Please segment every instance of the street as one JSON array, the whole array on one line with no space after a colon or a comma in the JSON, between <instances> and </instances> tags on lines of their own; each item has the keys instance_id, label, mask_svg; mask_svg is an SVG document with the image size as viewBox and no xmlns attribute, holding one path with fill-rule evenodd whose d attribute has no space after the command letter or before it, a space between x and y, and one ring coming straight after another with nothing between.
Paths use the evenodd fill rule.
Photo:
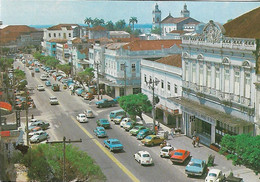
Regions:
<instances>
[{"instance_id":1,"label":"street","mask_svg":"<svg viewBox=\"0 0 260 182\"><path fill-rule=\"evenodd\" d=\"M159 155L160 147L145 147L137 139L126 132L117 125L111 123L112 129L108 129L107 131L109 138L116 138L120 140L124 147L124 152L112 153L107 149L103 147L103 143L104 139L100 139L93 135L93 131L96 126L96 120L99 118L108 118L109 111L120 109L116 107L100 109L96 108L94 101L90 106L88 101L84 101L82 98L75 95L70 95L70 91L61 89L59 92L53 92L51 88L45 87L45 91L40 92L35 89L31 97L32 97L36 105L36 109L30 110L29 115L33 114L35 118L44 120L50 123L50 129L46 131L50 134L50 141L61 141L64 135L67 140L77 140L82 139L82 143L77 144L73 144L89 154L96 162L100 166L108 181L203 181L203 179L195 178L187 178L184 172L185 165L173 165L169 159L162 159ZM142 166L134 160L133 155L140 150L146 150L151 154L154 162L154 166ZM86 123L81 124L76 121L76 115L89 108L92 109L97 116ZM39 78L43 71L35 74L35 77L31 77L30 70L25 67L27 78L29 85L27 86L36 88L39 84L44 85L44 81L41 81ZM49 96L56 96L60 104L58 105L49 105ZM22 63L16 61L15 68L19 65L22 69L23 67ZM55 81L51 78L52 83Z\"/></svg>"}]
</instances>

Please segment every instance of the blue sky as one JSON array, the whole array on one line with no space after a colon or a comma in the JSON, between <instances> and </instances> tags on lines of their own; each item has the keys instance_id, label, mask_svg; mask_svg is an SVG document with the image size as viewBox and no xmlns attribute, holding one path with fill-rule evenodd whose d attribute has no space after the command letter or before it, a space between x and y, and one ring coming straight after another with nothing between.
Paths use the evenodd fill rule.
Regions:
<instances>
[{"instance_id":1,"label":"blue sky","mask_svg":"<svg viewBox=\"0 0 260 182\"><path fill-rule=\"evenodd\" d=\"M260 2L214 2L178 1L97 1L75 0L0 0L0 19L5 24L15 25L19 24L24 25L44 25L64 23L76 23L83 24L85 17L102 18L106 21L112 20L114 22L123 19L128 23L129 18L133 16L137 17L139 24L152 23L152 11L157 2L162 13L162 19L166 17L170 12L172 16L179 17L184 4L186 3L191 14L191 17L203 22L206 23L210 20L222 23L224 23L229 19L235 18L251 10L260 6Z\"/></svg>"}]
</instances>

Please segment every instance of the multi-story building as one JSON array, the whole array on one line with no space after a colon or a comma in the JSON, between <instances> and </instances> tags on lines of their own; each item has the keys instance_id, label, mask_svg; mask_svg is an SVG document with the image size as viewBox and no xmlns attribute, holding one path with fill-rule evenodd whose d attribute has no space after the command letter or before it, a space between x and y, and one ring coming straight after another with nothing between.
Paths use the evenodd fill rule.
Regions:
<instances>
[{"instance_id":1,"label":"multi-story building","mask_svg":"<svg viewBox=\"0 0 260 182\"><path fill-rule=\"evenodd\" d=\"M169 99L167 98L174 97L178 97L182 95L182 65L181 54L175 54L170 56L159 58L146 58L141 60L141 85L142 93L146 94L151 101L153 100L153 88L154 90L154 95L159 98L159 103L156 104L156 117L164 123L172 126L175 128L183 127L180 107Z\"/></svg>"},{"instance_id":2,"label":"multi-story building","mask_svg":"<svg viewBox=\"0 0 260 182\"><path fill-rule=\"evenodd\" d=\"M179 40L136 40L138 41L116 43L112 43L102 47L96 45L93 50L89 49L89 59L94 63L98 63L99 67L100 78L103 77L100 81L104 83L106 92L113 96L121 96L123 95L139 93L141 86L141 82L140 63L142 58L149 57L163 57L172 54L176 54L181 52L179 45L180 45L181 41Z\"/></svg>"},{"instance_id":3,"label":"multi-story building","mask_svg":"<svg viewBox=\"0 0 260 182\"><path fill-rule=\"evenodd\" d=\"M114 38L130 38L130 34L128 32L124 31L109 31L109 34L111 39Z\"/></svg>"},{"instance_id":4,"label":"multi-story building","mask_svg":"<svg viewBox=\"0 0 260 182\"><path fill-rule=\"evenodd\" d=\"M102 37L110 38L110 36L109 31L105 30L107 29L101 26L94 26L96 27L89 28L88 34L88 38L91 39L95 39L104 38Z\"/></svg>"},{"instance_id":5,"label":"multi-story building","mask_svg":"<svg viewBox=\"0 0 260 182\"><path fill-rule=\"evenodd\" d=\"M197 36L193 35L188 36L184 35L182 38L182 63L183 73L182 82L183 92L182 97L171 98L172 101L179 104L182 110L182 117L184 124L183 130L189 138L194 134L194 130L200 137L203 144L209 145L212 143L219 143L224 134L233 134L250 133L255 136L255 129L254 125L255 117L255 105L256 93L255 91L256 73L255 69L256 65L256 58L254 53L257 47L257 40L250 38L238 38L235 33L234 26L231 29L228 22L224 27L221 24L211 21L204 27L202 35ZM244 36L247 37L246 33Z\"/></svg>"}]
</instances>

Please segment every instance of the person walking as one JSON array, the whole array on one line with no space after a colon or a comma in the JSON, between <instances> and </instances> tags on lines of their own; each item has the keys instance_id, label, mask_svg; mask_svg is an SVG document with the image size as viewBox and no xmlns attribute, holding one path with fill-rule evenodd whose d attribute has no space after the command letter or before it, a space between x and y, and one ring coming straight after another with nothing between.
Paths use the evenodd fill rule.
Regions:
<instances>
[{"instance_id":1,"label":"person walking","mask_svg":"<svg viewBox=\"0 0 260 182\"><path fill-rule=\"evenodd\" d=\"M173 127L171 130L171 135L173 139L174 137L174 135L175 131Z\"/></svg>"},{"instance_id":2,"label":"person walking","mask_svg":"<svg viewBox=\"0 0 260 182\"><path fill-rule=\"evenodd\" d=\"M196 138L196 146L199 147L200 137L198 135Z\"/></svg>"},{"instance_id":3,"label":"person walking","mask_svg":"<svg viewBox=\"0 0 260 182\"><path fill-rule=\"evenodd\" d=\"M196 137L194 135L192 138L192 144L195 148L196 146Z\"/></svg>"}]
</instances>

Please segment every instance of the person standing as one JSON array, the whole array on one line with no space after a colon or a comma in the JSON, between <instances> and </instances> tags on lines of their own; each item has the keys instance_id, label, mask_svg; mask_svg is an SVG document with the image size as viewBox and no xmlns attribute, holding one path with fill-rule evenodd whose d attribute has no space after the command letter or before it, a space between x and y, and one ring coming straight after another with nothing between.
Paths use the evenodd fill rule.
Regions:
<instances>
[{"instance_id":1,"label":"person standing","mask_svg":"<svg viewBox=\"0 0 260 182\"><path fill-rule=\"evenodd\" d=\"M198 135L196 138L196 143L197 147L199 147L200 137Z\"/></svg>"},{"instance_id":2,"label":"person standing","mask_svg":"<svg viewBox=\"0 0 260 182\"><path fill-rule=\"evenodd\" d=\"M171 135L173 139L174 137L174 135L175 131L173 127L171 130Z\"/></svg>"},{"instance_id":3,"label":"person standing","mask_svg":"<svg viewBox=\"0 0 260 182\"><path fill-rule=\"evenodd\" d=\"M196 137L194 135L192 138L192 144L195 148L196 146Z\"/></svg>"}]
</instances>

